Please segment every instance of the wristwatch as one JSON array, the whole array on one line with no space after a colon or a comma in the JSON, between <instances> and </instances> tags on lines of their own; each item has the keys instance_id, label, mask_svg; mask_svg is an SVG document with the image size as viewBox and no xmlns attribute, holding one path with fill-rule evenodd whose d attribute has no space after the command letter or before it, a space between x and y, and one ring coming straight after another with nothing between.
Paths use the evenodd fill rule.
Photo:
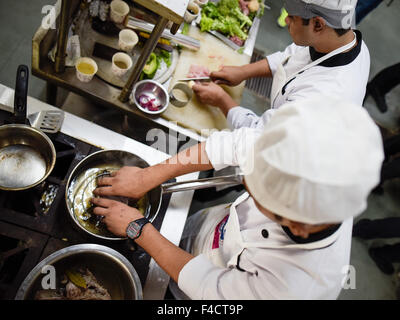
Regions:
<instances>
[{"instance_id":1,"label":"wristwatch","mask_svg":"<svg viewBox=\"0 0 400 320\"><path fill-rule=\"evenodd\" d=\"M140 218L129 223L127 228L126 231L127 235L130 239L135 240L140 237L144 225L151 222L146 218Z\"/></svg>"}]
</instances>

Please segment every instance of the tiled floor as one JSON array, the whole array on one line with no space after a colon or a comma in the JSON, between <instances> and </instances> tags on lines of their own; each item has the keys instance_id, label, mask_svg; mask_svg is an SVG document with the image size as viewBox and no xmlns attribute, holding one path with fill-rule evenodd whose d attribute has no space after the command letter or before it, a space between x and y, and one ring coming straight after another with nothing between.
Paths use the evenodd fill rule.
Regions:
<instances>
[{"instance_id":1,"label":"tiled floor","mask_svg":"<svg viewBox=\"0 0 400 320\"><path fill-rule=\"evenodd\" d=\"M45 0L26 1L18 0L0 0L0 83L10 87L14 87L17 66L22 63L31 66L31 40L43 17L42 10L43 6L53 3ZM399 36L400 26L400 2L395 0L388 9L384 2L364 20L359 26L371 54L371 67L370 78L383 68L399 61L400 40ZM356 289L343 290L339 299L395 299L395 276L387 276L380 272L368 255L367 250L371 245L375 246L389 241L378 240L362 241L358 239L353 239L351 262L356 271ZM284 48L291 41L287 30L279 28L276 23L281 4L280 0L265 0L272 10L266 10L260 28L255 47L267 54ZM383 195L370 195L368 203L368 208L359 218L379 218L400 215L400 185L399 180L394 180L385 184L385 191ZM367 98L365 106L375 120L391 130L395 130L399 127L400 109L400 85L388 95L389 111L383 114L375 106L371 98ZM43 100L45 96L45 82L31 75L29 87L29 95ZM265 107L265 101L254 95L247 90L243 97L242 105L251 106L260 114ZM233 193L219 201L227 201L232 197Z\"/></svg>"}]
</instances>

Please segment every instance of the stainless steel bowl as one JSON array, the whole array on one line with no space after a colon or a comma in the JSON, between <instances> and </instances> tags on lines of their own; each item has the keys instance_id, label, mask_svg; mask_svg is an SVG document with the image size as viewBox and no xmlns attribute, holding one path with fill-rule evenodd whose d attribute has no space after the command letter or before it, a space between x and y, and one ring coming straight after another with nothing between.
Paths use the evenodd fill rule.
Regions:
<instances>
[{"instance_id":1,"label":"stainless steel bowl","mask_svg":"<svg viewBox=\"0 0 400 320\"><path fill-rule=\"evenodd\" d=\"M132 91L133 103L142 111L146 113L156 115L154 114L159 114L165 111L168 106L169 102L169 97L168 93L161 83L151 80L143 80L136 83ZM138 99L144 94L158 100L161 105L160 109L157 111L151 111L141 106Z\"/></svg>"},{"instance_id":2,"label":"stainless steel bowl","mask_svg":"<svg viewBox=\"0 0 400 320\"><path fill-rule=\"evenodd\" d=\"M142 288L141 283L136 271L128 260L118 252L105 246L94 244L80 244L65 248L55 252L43 260L30 272L21 285L17 292L15 300L32 300L38 290L42 290L41 281L47 274L42 272L44 266L51 265L55 268L56 276L64 274L69 268L80 267L86 267L91 271L102 286L108 290L113 300L139 300L143 299Z\"/></svg>"}]
</instances>

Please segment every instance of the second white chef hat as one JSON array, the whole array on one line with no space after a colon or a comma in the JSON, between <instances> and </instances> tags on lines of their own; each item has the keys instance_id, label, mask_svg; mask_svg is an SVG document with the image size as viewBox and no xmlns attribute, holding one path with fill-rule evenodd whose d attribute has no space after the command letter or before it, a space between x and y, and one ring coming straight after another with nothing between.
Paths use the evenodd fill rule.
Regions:
<instances>
[{"instance_id":1,"label":"second white chef hat","mask_svg":"<svg viewBox=\"0 0 400 320\"><path fill-rule=\"evenodd\" d=\"M367 205L367 198L371 190L379 183L381 166L384 158L382 140L379 130L365 109L360 106L344 102L340 99L322 96L301 100L284 105L275 112L255 144L253 169L244 176L248 189L257 202L270 211L291 220L309 224L338 223L363 212ZM249 156L249 162L253 160Z\"/></svg>"},{"instance_id":2,"label":"second white chef hat","mask_svg":"<svg viewBox=\"0 0 400 320\"><path fill-rule=\"evenodd\" d=\"M347 29L354 25L355 21L355 8L358 0L284 0L284 6L289 15L299 16L305 19L309 19L318 16L323 17L329 27L340 29Z\"/></svg>"}]
</instances>

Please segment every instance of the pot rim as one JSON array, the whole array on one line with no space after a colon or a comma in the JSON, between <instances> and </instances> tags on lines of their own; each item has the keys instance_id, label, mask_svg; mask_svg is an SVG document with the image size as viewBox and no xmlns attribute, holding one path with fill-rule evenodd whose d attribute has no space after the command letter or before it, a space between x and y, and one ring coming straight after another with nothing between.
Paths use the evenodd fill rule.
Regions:
<instances>
[{"instance_id":1,"label":"pot rim","mask_svg":"<svg viewBox=\"0 0 400 320\"><path fill-rule=\"evenodd\" d=\"M14 188L6 187L0 185L0 190L7 191L20 191L29 189L34 187L38 185L44 181L50 174L54 168L56 160L56 151L53 143L49 137L44 133L38 129L35 128L28 125L22 124L6 124L0 126L0 130L4 130L8 128L14 128L22 130L30 130L35 132L39 134L46 142L49 145L51 152L52 157L51 162L49 168L41 179L34 183L30 185L23 187Z\"/></svg>"}]
</instances>

